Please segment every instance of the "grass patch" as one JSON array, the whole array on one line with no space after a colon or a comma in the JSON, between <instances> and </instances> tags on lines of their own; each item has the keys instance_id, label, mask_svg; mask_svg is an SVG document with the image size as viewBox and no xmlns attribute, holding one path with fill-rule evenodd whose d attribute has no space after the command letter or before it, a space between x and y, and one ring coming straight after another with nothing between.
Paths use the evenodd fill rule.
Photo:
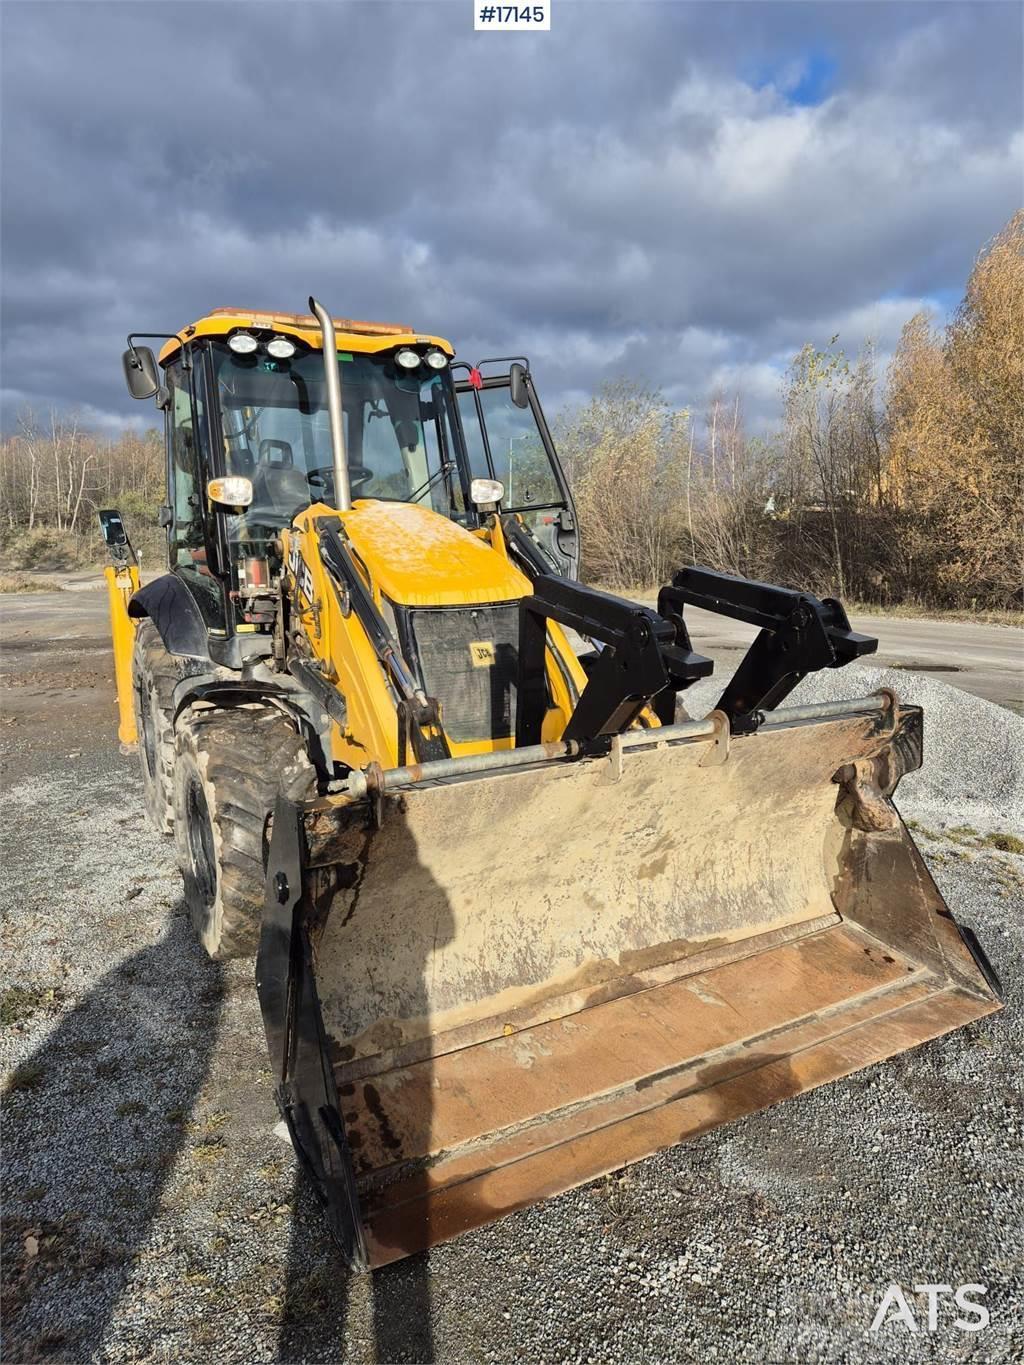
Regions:
<instances>
[{"instance_id":1,"label":"grass patch","mask_svg":"<svg viewBox=\"0 0 1024 1365\"><path fill-rule=\"evenodd\" d=\"M916 836L920 836L927 839L934 840L939 840L945 837L943 833L929 829L918 822L914 820L907 820L905 823L907 829Z\"/></svg>"},{"instance_id":2,"label":"grass patch","mask_svg":"<svg viewBox=\"0 0 1024 1365\"><path fill-rule=\"evenodd\" d=\"M208 1137L192 1148L192 1156L194 1160L202 1162L214 1162L220 1160L227 1152L227 1145L223 1138L217 1137Z\"/></svg>"},{"instance_id":3,"label":"grass patch","mask_svg":"<svg viewBox=\"0 0 1024 1365\"><path fill-rule=\"evenodd\" d=\"M30 1062L26 1062L13 1071L5 1088L5 1093L9 1094L20 1091L30 1091L36 1089L42 1083L44 1076L44 1069L42 1065Z\"/></svg>"},{"instance_id":4,"label":"grass patch","mask_svg":"<svg viewBox=\"0 0 1024 1365\"><path fill-rule=\"evenodd\" d=\"M124 1101L118 1104L115 1111L117 1116L121 1117L138 1116L146 1113L148 1108L140 1101L131 1100L129 1101Z\"/></svg>"},{"instance_id":5,"label":"grass patch","mask_svg":"<svg viewBox=\"0 0 1024 1365\"><path fill-rule=\"evenodd\" d=\"M1006 625L1020 628L1024 627L1024 612L1018 610L953 608L931 607L913 603L903 603L896 605L884 605L855 601L843 603L849 615L881 616L899 619L932 619L946 621L957 621L969 623Z\"/></svg>"},{"instance_id":6,"label":"grass patch","mask_svg":"<svg viewBox=\"0 0 1024 1365\"><path fill-rule=\"evenodd\" d=\"M182 1123L188 1133L199 1138L203 1141L212 1141L228 1121L230 1117L229 1111L216 1111L200 1117L189 1119L187 1115L173 1119L168 1114L168 1120ZM182 1111L173 1111L177 1115Z\"/></svg>"},{"instance_id":7,"label":"grass patch","mask_svg":"<svg viewBox=\"0 0 1024 1365\"><path fill-rule=\"evenodd\" d=\"M12 986L5 990L0 997L0 1025L7 1027L23 1022L38 1012L52 1008L59 1000L59 994L56 988L46 987Z\"/></svg>"},{"instance_id":8,"label":"grass patch","mask_svg":"<svg viewBox=\"0 0 1024 1365\"><path fill-rule=\"evenodd\" d=\"M973 827L965 824L954 826L942 831L934 831L913 820L906 820L906 827L914 836L936 841L945 841L966 850L980 850L991 849L1024 856L1024 839L1016 835L999 831L982 834ZM946 851L947 856L962 857L966 855L954 849Z\"/></svg>"},{"instance_id":9,"label":"grass patch","mask_svg":"<svg viewBox=\"0 0 1024 1365\"><path fill-rule=\"evenodd\" d=\"M1012 834L1001 832L992 832L984 836L982 840L983 844L1001 851L1020 855L1024 855L1024 839Z\"/></svg>"},{"instance_id":10,"label":"grass patch","mask_svg":"<svg viewBox=\"0 0 1024 1365\"><path fill-rule=\"evenodd\" d=\"M272 1296L266 1303L267 1311L273 1313L281 1312L286 1321L303 1323L312 1318L319 1317L330 1308L335 1296L335 1284L333 1275L328 1268L317 1268L308 1275L296 1278L289 1286L286 1303L282 1304L278 1295Z\"/></svg>"}]
</instances>

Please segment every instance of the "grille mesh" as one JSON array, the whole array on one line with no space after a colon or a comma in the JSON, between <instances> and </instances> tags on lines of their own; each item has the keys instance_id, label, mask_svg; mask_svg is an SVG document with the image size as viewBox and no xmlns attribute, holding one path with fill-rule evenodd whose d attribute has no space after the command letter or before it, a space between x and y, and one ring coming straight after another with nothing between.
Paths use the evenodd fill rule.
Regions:
<instances>
[{"instance_id":1,"label":"grille mesh","mask_svg":"<svg viewBox=\"0 0 1024 1365\"><path fill-rule=\"evenodd\" d=\"M518 661L518 603L492 606L415 610L410 613L410 623L418 649L426 693L441 702L443 728L454 742L509 737L514 734Z\"/></svg>"}]
</instances>

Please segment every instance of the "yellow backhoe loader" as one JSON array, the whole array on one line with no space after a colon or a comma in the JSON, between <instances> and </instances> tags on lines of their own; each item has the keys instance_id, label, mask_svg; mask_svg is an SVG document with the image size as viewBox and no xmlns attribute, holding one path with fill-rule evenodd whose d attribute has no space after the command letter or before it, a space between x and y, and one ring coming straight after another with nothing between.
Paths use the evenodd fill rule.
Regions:
<instances>
[{"instance_id":1,"label":"yellow backhoe loader","mask_svg":"<svg viewBox=\"0 0 1024 1365\"><path fill-rule=\"evenodd\" d=\"M830 704L781 706L804 675L870 653L876 642L853 631L838 601L683 567L649 609L581 585L575 510L524 357L459 363L447 341L400 326L334 319L312 298L308 316L220 309L174 334L131 335L123 364L132 396L156 398L167 432L169 572L140 589L134 553L118 514L104 513L122 743L138 745L146 813L174 841L196 933L214 957L252 953L280 1108L335 1235L353 1265L377 1267L998 1010L998 985L975 938L952 920L891 800L899 779L922 762L922 714L887 691ZM691 719L679 699L713 665L692 650L684 613L697 605L761 628L711 714ZM163 337L159 361L141 339Z\"/></svg>"}]
</instances>

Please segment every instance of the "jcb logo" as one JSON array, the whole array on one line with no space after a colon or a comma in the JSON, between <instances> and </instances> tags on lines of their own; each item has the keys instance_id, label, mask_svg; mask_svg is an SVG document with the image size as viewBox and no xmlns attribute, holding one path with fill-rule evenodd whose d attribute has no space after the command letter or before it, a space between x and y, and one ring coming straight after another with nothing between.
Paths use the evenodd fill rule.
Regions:
<instances>
[{"instance_id":1,"label":"jcb logo","mask_svg":"<svg viewBox=\"0 0 1024 1365\"><path fill-rule=\"evenodd\" d=\"M486 667L493 666L495 662L495 648L493 642L480 641L470 643L469 647L471 660L474 667Z\"/></svg>"},{"instance_id":2,"label":"jcb logo","mask_svg":"<svg viewBox=\"0 0 1024 1365\"><path fill-rule=\"evenodd\" d=\"M967 1284L955 1288L948 1284L921 1283L913 1285L913 1294L927 1296L927 1310L917 1310L924 1313L924 1330L935 1333L939 1325L939 1301L943 1295L952 1295L958 1312L952 1324L960 1331L977 1332L988 1326L990 1318L989 1309L975 1300L987 1293L987 1287L979 1284ZM917 1333L923 1328L900 1284L890 1284L872 1321L870 1330L875 1333L885 1324L899 1322L910 1332Z\"/></svg>"}]
</instances>

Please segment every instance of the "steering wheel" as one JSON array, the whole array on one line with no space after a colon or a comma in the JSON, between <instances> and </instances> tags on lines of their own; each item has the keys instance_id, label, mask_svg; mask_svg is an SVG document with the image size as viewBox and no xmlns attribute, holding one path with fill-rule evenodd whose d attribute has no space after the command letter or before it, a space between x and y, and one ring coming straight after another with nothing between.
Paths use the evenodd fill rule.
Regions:
<instances>
[{"instance_id":1,"label":"steering wheel","mask_svg":"<svg viewBox=\"0 0 1024 1365\"><path fill-rule=\"evenodd\" d=\"M323 466L308 471L306 476L309 483L322 488L324 499L328 501L334 496L334 473L333 466ZM349 467L349 474L350 486L354 488L361 486L375 477L373 470L365 466Z\"/></svg>"}]
</instances>

